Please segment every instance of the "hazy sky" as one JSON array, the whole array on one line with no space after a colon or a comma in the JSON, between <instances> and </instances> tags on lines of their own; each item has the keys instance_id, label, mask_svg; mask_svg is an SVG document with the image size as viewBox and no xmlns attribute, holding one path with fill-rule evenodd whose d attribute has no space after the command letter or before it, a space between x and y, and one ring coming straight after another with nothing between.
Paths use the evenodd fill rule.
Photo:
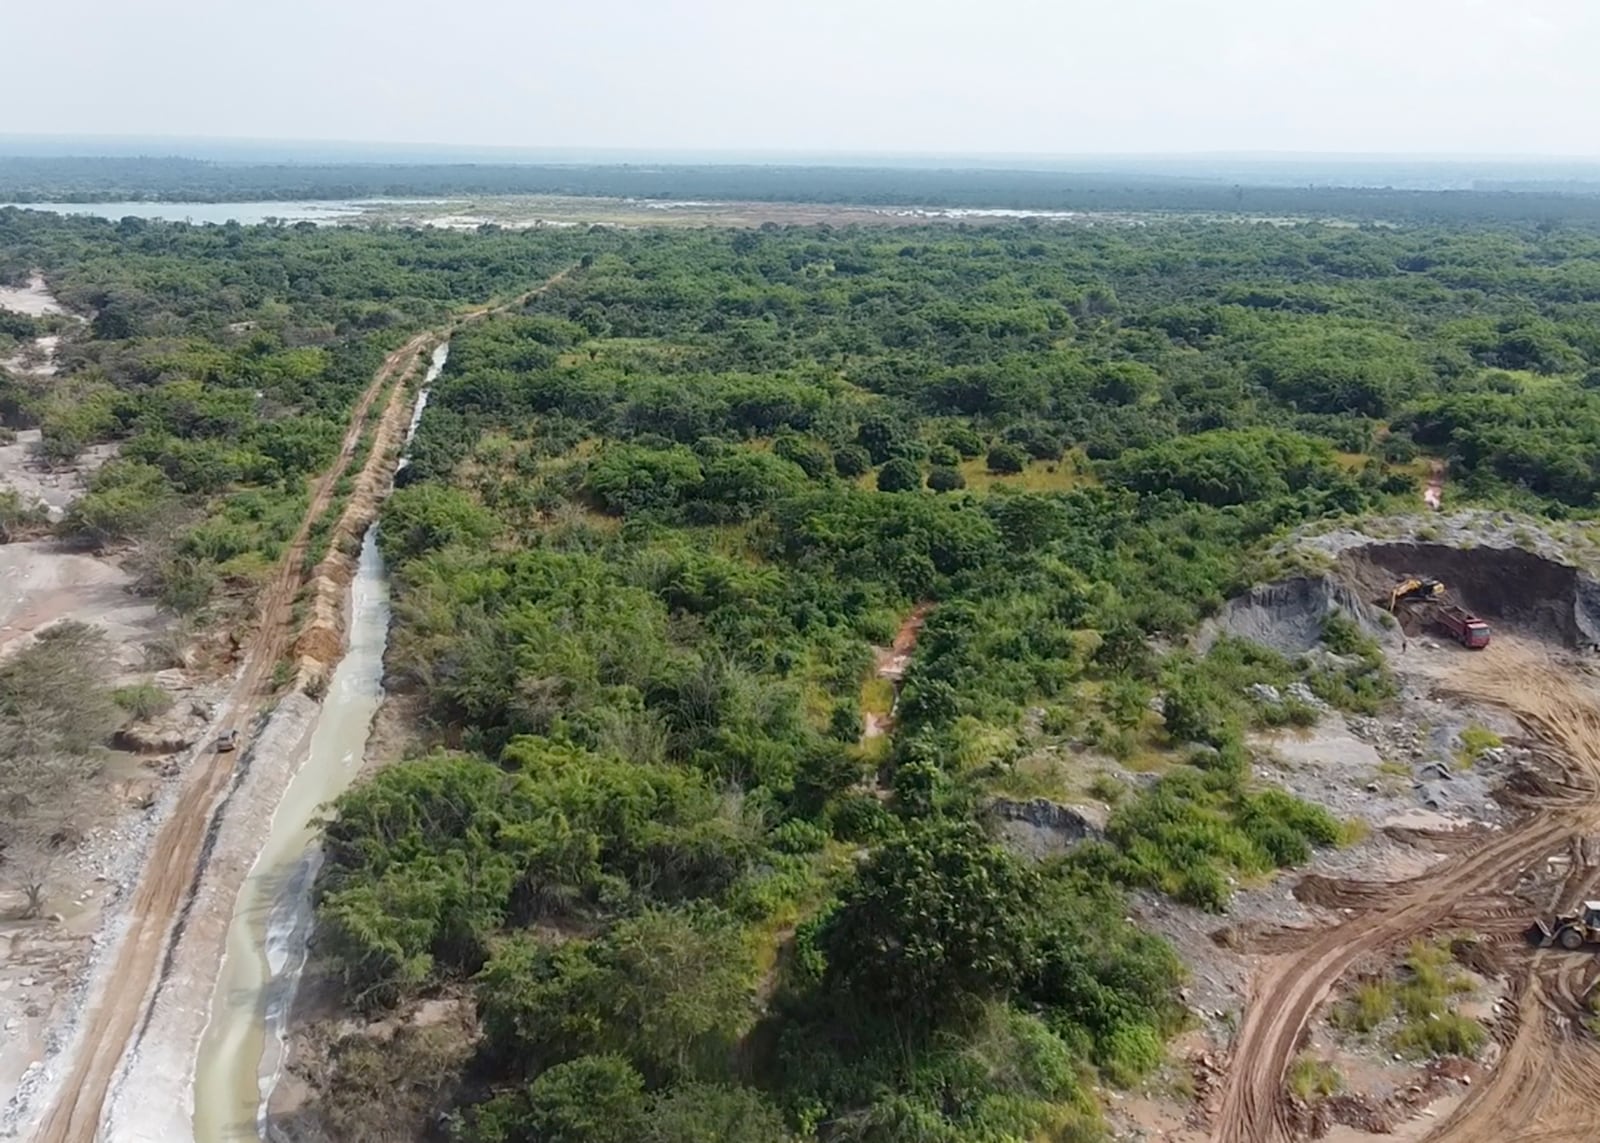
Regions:
<instances>
[{"instance_id":1,"label":"hazy sky","mask_svg":"<svg viewBox=\"0 0 1600 1143\"><path fill-rule=\"evenodd\" d=\"M819 0L782 4L762 0L120 0L12 0L3 17L8 51L0 132L167 135L458 143L478 145L1047 154L1200 151L1294 151L1600 155L1600 2L1582 0Z\"/></svg>"}]
</instances>

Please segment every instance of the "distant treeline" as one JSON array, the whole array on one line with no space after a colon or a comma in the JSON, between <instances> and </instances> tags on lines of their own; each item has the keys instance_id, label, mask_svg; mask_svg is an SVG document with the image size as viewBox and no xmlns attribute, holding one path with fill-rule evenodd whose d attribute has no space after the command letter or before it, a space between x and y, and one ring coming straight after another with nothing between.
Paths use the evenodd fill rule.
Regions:
<instances>
[{"instance_id":1,"label":"distant treeline","mask_svg":"<svg viewBox=\"0 0 1600 1143\"><path fill-rule=\"evenodd\" d=\"M0 201L20 202L321 200L397 196L536 194L687 200L795 202L909 207L1026 209L1104 212L1239 213L1423 222L1454 221L1600 221L1600 196L1554 191L1427 191L1380 188L1243 186L1211 181L1129 173L1091 174L1059 171L707 165L615 165L239 164L176 158L66 158L0 157Z\"/></svg>"}]
</instances>

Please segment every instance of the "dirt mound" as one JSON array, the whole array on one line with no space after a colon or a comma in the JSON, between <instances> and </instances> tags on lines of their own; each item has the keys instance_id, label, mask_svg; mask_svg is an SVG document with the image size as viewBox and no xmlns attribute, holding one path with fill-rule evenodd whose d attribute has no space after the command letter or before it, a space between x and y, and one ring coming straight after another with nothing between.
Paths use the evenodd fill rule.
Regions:
<instances>
[{"instance_id":1,"label":"dirt mound","mask_svg":"<svg viewBox=\"0 0 1600 1143\"><path fill-rule=\"evenodd\" d=\"M328 553L311 572L307 617L295 639L294 652L298 666L297 687L326 680L343 652L347 617L345 594L356 572L362 539L377 517L381 504L392 486L396 461L411 414L412 402L409 384L423 360L420 351L396 382L374 430L370 450L354 481L354 488L330 534Z\"/></svg>"},{"instance_id":2,"label":"dirt mound","mask_svg":"<svg viewBox=\"0 0 1600 1143\"><path fill-rule=\"evenodd\" d=\"M1513 547L1463 547L1415 542L1372 544L1347 550L1338 557L1339 571L1368 602L1385 598L1397 582L1413 576L1438 578L1446 585L1448 598L1493 622L1534 637L1571 647L1600 642L1600 583L1572 566Z\"/></svg>"},{"instance_id":3,"label":"dirt mound","mask_svg":"<svg viewBox=\"0 0 1600 1143\"><path fill-rule=\"evenodd\" d=\"M1326 617L1339 611L1353 616L1370 635L1381 638L1386 632L1377 610L1347 584L1329 576L1299 577L1258 586L1228 602L1202 632L1199 645L1204 651L1221 635L1229 635L1261 644L1287 655L1301 654L1314 648L1322 638Z\"/></svg>"}]
</instances>

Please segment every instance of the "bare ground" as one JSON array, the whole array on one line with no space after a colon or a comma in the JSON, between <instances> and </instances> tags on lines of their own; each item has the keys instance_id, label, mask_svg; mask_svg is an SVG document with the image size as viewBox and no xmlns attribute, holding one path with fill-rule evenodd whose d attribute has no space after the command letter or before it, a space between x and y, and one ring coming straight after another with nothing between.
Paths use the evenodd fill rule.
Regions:
<instances>
[{"instance_id":1,"label":"bare ground","mask_svg":"<svg viewBox=\"0 0 1600 1143\"><path fill-rule=\"evenodd\" d=\"M166 956L172 927L193 886L215 808L234 778L237 755L203 751L185 776L173 806L154 838L147 866L123 913L124 931L112 938L114 949L101 960L91 985L86 1019L46 1077L56 1102L43 1112L31 1137L43 1143L93 1140L98 1136L108 1093L143 1023ZM248 731L270 698L269 675L291 644L290 616L302 579L301 568L312 525L327 510L336 484L349 466L374 403L398 378L413 367L431 336L422 333L390 355L354 410L337 459L315 482L307 514L285 552L277 574L258 602L259 625L245 648L241 667L218 720L218 730Z\"/></svg>"},{"instance_id":2,"label":"bare ground","mask_svg":"<svg viewBox=\"0 0 1600 1143\"><path fill-rule=\"evenodd\" d=\"M42 275L35 273L25 287L0 286L0 307L34 317L41 317L65 312L60 303L56 301Z\"/></svg>"},{"instance_id":3,"label":"bare ground","mask_svg":"<svg viewBox=\"0 0 1600 1143\"><path fill-rule=\"evenodd\" d=\"M1344 881L1313 884L1321 901L1337 902L1346 920L1307 933L1302 946L1264 957L1253 974L1249 1001L1233 1050L1226 1092L1210 1128L1217 1143L1260 1143L1296 1137L1301 1131L1283 1091L1285 1076L1319 1010L1339 982L1360 959L1379 956L1430 931L1459 926L1486 934L1502 952L1516 1000L1516 1014L1506 1023L1504 1060L1488 1083L1476 1088L1430 1138L1488 1142L1506 1139L1580 1139L1594 1136L1581 1106L1600 1092L1600 1054L1592 1040L1574 1037L1596 969L1592 958L1529 952L1518 944L1531 906L1513 894L1526 877L1600 828L1600 684L1592 663L1553 644L1500 631L1489 651L1476 654L1455 648L1440 684L1465 699L1499 708L1518 721L1542 756L1544 776L1526 780L1516 821L1506 829L1484 831L1451 848L1425 876L1396 884ZM1587 847L1574 851L1556 895L1564 904L1591 893L1600 876Z\"/></svg>"},{"instance_id":4,"label":"bare ground","mask_svg":"<svg viewBox=\"0 0 1600 1143\"><path fill-rule=\"evenodd\" d=\"M99 445L88 448L74 465L66 466L49 466L35 459L34 449L40 438L39 429L19 430L14 441L0 445L0 488L8 487L16 491L25 504L42 503L48 508L51 520L60 520L67 508L83 491L88 477L118 452L115 445Z\"/></svg>"},{"instance_id":5,"label":"bare ground","mask_svg":"<svg viewBox=\"0 0 1600 1143\"><path fill-rule=\"evenodd\" d=\"M188 1030L198 997L208 998L233 896L252 859L242 835L222 847L216 869L210 869L211 836L242 757L202 750L160 806L147 849L137 855L145 873L108 928L101 930L92 975L77 990L73 1013L51 1027L45 1062L33 1067L25 1106L13 1106L7 1120L27 1126L29 1107L40 1117L31 1138L43 1141L93 1140L108 1130L120 1137L122 1126L106 1126L109 1097L131 1080L120 1106L141 1138L170 1138L189 1124L185 1111L170 1108L148 1116L137 1068L176 1083L182 1100L194 1059ZM390 355L354 409L338 458L316 481L306 516L257 608L259 626L240 649L240 664L211 732L249 729L270 700L269 674L291 652L299 661L303 680L317 677L342 654L344 617L337 603L330 612L323 600L343 600L352 568L339 553L372 522L393 472L393 450L410 417L410 395L404 383L436 336L424 332ZM301 571L312 526L327 510L367 428L375 438L355 481L356 488L332 530L332 555L308 579ZM232 809L238 823L271 816L273 783L264 779L249 785ZM477 307L458 319L462 324L515 305L566 276L566 270L508 302ZM309 621L297 631L289 626L296 596L308 583L314 589ZM172 976L171 1000L156 1008L158 986ZM285 771L280 757L266 760L263 770ZM57 1094L54 1107L40 1107L51 1091ZM187 931L188 943L173 945ZM83 1010L81 1026L71 1015Z\"/></svg>"}]
</instances>

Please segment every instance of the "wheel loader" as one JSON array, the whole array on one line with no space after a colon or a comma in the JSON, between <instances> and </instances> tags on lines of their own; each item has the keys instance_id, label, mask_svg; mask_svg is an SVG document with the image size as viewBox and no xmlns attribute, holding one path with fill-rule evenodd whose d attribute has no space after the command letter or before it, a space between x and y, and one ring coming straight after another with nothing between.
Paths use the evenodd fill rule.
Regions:
<instances>
[{"instance_id":1,"label":"wheel loader","mask_svg":"<svg viewBox=\"0 0 1600 1143\"><path fill-rule=\"evenodd\" d=\"M1529 939L1541 948L1557 945L1566 950L1575 951L1587 944L1600 944L1600 901L1584 901L1581 910L1558 916L1548 922L1543 917L1536 920L1528 931Z\"/></svg>"}]
</instances>

